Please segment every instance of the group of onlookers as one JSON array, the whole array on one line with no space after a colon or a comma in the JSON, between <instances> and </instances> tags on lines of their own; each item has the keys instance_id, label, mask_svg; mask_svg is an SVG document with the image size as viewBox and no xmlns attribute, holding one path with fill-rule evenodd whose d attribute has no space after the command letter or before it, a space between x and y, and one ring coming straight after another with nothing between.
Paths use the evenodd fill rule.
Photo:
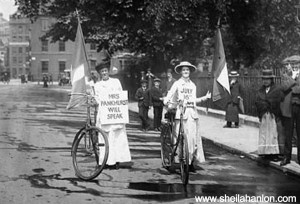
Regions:
<instances>
[{"instance_id":1,"label":"group of onlookers","mask_svg":"<svg viewBox=\"0 0 300 204\"><path fill-rule=\"evenodd\" d=\"M300 137L300 80L298 76L292 73L292 70L288 69L286 73L281 78L281 84L275 84L275 76L271 69L262 70L262 84L256 95L255 104L257 110L257 114L260 122L259 133L258 155L265 159L275 161L281 161L280 165L290 164L292 152L294 128L296 129L296 133L298 138ZM160 130L164 100L167 96L176 80L172 76L172 70L169 69L167 73L167 81L161 87L161 80L153 75L149 70L146 75L151 76L147 79L141 79L141 86L136 92L135 97L138 101L139 111L139 116L142 122L142 130L147 131L150 127L148 113L150 107L153 106L154 119L153 126L153 130ZM244 113L243 101L244 95L244 87L239 83L238 79L239 75L237 71L231 71L229 74L230 90L225 106L225 117L226 123L223 128L239 128L239 113ZM300 162L300 139L297 140L298 154L298 162ZM149 83L154 84L149 86ZM154 78L149 80L152 76Z\"/></svg>"},{"instance_id":2,"label":"group of onlookers","mask_svg":"<svg viewBox=\"0 0 300 204\"><path fill-rule=\"evenodd\" d=\"M150 107L153 106L154 119L153 126L154 130L160 131L162 116L163 108L164 104L163 103L163 99L173 84L176 80L173 78L171 68L167 72L167 79L165 84L161 87L161 79L152 74L150 68L147 71L146 77L141 79L141 86L136 92L135 97L138 102L139 112L139 116L142 122L142 128L145 132L150 129L150 125L148 119L148 112Z\"/></svg>"},{"instance_id":3,"label":"group of onlookers","mask_svg":"<svg viewBox=\"0 0 300 204\"><path fill-rule=\"evenodd\" d=\"M300 120L300 80L298 75L294 75L291 67L287 66L287 70L283 75L281 79L281 86L274 83L275 76L271 70L263 70L262 77L263 83L257 94L256 105L260 122L259 139L258 154L265 158L275 161L280 161L281 159L280 165L285 165L290 163L292 154L292 143L294 131L294 127L296 129L298 154L297 156L298 164L300 161Z\"/></svg>"}]
</instances>

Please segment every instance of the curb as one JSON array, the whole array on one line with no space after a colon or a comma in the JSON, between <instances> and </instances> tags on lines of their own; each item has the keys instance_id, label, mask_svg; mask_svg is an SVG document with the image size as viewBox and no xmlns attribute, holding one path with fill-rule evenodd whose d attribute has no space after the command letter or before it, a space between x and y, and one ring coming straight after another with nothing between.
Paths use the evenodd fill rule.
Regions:
<instances>
[{"instance_id":1,"label":"curb","mask_svg":"<svg viewBox=\"0 0 300 204\"><path fill-rule=\"evenodd\" d=\"M223 119L225 123L225 112L225 111L218 110L214 109L208 109L208 112L207 109L204 107L197 107L198 113L202 115L205 115L221 119ZM250 115L239 114L240 123L246 125L259 128L259 121L257 117L249 116Z\"/></svg>"},{"instance_id":2,"label":"curb","mask_svg":"<svg viewBox=\"0 0 300 204\"><path fill-rule=\"evenodd\" d=\"M275 162L271 161L263 162L258 155L244 152L235 148L229 146L215 141L204 136L201 136L203 140L204 140L208 141L225 150L233 154L235 154L240 155L257 162L268 165L269 166L284 173L285 174L291 174L291 175L299 177L300 175L299 166L295 161L291 161L291 163L286 166L280 166L280 162ZM200 114L205 115L225 120L225 111L216 110L212 109L209 109L207 113L206 108L201 107L197 107L199 115ZM240 119L241 123L242 124L258 128L259 126L259 122L257 118L250 116L244 115L240 115ZM138 112L130 108L130 111L137 113ZM149 119L153 119L153 118L149 116Z\"/></svg>"}]
</instances>

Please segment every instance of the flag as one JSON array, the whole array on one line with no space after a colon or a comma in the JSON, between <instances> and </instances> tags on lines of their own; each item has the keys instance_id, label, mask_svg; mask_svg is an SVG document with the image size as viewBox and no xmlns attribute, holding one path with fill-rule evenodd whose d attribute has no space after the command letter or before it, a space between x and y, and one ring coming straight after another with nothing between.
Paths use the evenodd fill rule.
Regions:
<instances>
[{"instance_id":1,"label":"flag","mask_svg":"<svg viewBox=\"0 0 300 204\"><path fill-rule=\"evenodd\" d=\"M224 109L225 108L227 103L228 97L230 94L230 88L228 76L228 72L225 55L222 39L220 30L221 29L217 28L215 39L215 47L213 61L212 67L212 71L214 74L214 78L212 95L212 99L215 104Z\"/></svg>"},{"instance_id":2,"label":"flag","mask_svg":"<svg viewBox=\"0 0 300 204\"><path fill-rule=\"evenodd\" d=\"M71 95L67 108L68 109L74 108L84 104L87 102L86 91L87 93L87 84L86 82L90 72L88 61L85 48L85 43L80 23L79 18L78 20L78 24L75 42L74 53L73 51L71 70L71 76L72 88Z\"/></svg>"}]
</instances>

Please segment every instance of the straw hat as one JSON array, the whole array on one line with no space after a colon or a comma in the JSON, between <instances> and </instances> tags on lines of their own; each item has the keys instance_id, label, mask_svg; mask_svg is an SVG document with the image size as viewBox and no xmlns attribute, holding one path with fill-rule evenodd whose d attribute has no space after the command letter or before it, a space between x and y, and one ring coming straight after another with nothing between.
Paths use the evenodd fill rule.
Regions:
<instances>
[{"instance_id":1,"label":"straw hat","mask_svg":"<svg viewBox=\"0 0 300 204\"><path fill-rule=\"evenodd\" d=\"M231 71L228 76L231 77L238 77L239 75L237 71Z\"/></svg>"},{"instance_id":2,"label":"straw hat","mask_svg":"<svg viewBox=\"0 0 300 204\"><path fill-rule=\"evenodd\" d=\"M186 61L182 61L184 62L180 62L180 64L179 64L174 68L175 72L179 74L180 73L182 68L184 67L188 67L189 68L191 73L195 71L196 69L196 67L190 63Z\"/></svg>"},{"instance_id":3,"label":"straw hat","mask_svg":"<svg viewBox=\"0 0 300 204\"><path fill-rule=\"evenodd\" d=\"M261 77L265 79L273 78L276 76L272 73L274 72L270 69L264 69L266 70L262 70L262 76Z\"/></svg>"}]
</instances>

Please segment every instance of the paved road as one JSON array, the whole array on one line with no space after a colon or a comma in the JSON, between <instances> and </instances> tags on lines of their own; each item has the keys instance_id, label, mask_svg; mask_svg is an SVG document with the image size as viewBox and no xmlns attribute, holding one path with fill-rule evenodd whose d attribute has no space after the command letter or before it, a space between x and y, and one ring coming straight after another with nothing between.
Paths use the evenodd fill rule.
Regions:
<instances>
[{"instance_id":1,"label":"paved road","mask_svg":"<svg viewBox=\"0 0 300 204\"><path fill-rule=\"evenodd\" d=\"M0 85L0 179L0 203L86 203L158 203L162 202L171 203L195 203L195 196L225 196L235 196L236 194L254 196L267 195L278 196L289 195L300 196L300 179L285 175L273 169L262 163L257 163L237 155L233 155L215 146L205 140L204 145L207 162L201 166L200 170L190 175L190 183L185 191L182 186L179 175L170 173L161 167L159 133L152 131L144 133L139 130L139 122L136 114L130 113L130 122L127 126L130 147L133 160L129 163L122 164L120 170L106 170L92 182L83 182L75 177L71 161L70 148L74 135L84 122L85 118L84 109L68 111L65 109L68 100L67 88L55 86L44 88L40 86L27 84L28 85ZM300 197L297 198L300 203Z\"/></svg>"}]
</instances>

